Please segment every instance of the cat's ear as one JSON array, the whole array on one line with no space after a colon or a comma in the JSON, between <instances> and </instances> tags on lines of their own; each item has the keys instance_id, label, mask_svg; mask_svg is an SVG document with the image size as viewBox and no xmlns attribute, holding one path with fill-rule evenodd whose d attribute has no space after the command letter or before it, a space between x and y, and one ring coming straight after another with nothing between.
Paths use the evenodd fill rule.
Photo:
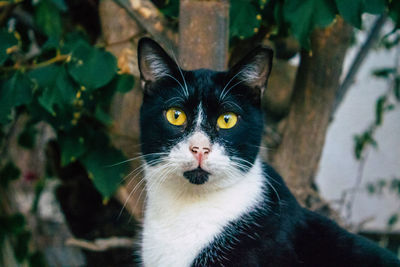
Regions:
<instances>
[{"instance_id":1,"label":"cat's ear","mask_svg":"<svg viewBox=\"0 0 400 267\"><path fill-rule=\"evenodd\" d=\"M259 46L247 55L240 61L230 69L229 73L229 77L252 88L257 96L261 97L267 85L267 83L272 67L273 51L271 48L263 46Z\"/></svg>"},{"instance_id":2,"label":"cat's ear","mask_svg":"<svg viewBox=\"0 0 400 267\"><path fill-rule=\"evenodd\" d=\"M138 49L138 62L141 78L145 83L149 82L153 82L162 77L168 75L172 75L177 66L176 64L158 43L149 38L143 38L139 40Z\"/></svg>"}]
</instances>

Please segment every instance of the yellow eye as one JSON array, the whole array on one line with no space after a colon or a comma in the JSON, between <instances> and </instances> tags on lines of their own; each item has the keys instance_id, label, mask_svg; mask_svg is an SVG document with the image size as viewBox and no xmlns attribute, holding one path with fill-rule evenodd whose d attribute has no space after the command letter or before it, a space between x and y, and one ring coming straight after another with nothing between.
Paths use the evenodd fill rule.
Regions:
<instances>
[{"instance_id":1,"label":"yellow eye","mask_svg":"<svg viewBox=\"0 0 400 267\"><path fill-rule=\"evenodd\" d=\"M169 108L166 113L166 117L169 123L179 126L184 124L186 121L186 115L181 109L177 108Z\"/></svg>"},{"instance_id":2,"label":"yellow eye","mask_svg":"<svg viewBox=\"0 0 400 267\"><path fill-rule=\"evenodd\" d=\"M219 116L217 120L217 125L222 129L229 129L235 126L237 122L238 118L237 115L231 112L227 112Z\"/></svg>"}]
</instances>

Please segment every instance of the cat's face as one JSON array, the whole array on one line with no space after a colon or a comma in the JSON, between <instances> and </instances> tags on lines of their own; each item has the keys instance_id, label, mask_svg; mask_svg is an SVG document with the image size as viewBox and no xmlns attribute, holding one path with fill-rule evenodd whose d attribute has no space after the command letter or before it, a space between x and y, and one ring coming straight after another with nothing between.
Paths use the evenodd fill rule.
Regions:
<instances>
[{"instance_id":1,"label":"cat's face","mask_svg":"<svg viewBox=\"0 0 400 267\"><path fill-rule=\"evenodd\" d=\"M144 92L143 104L141 108L140 120L142 152L146 161L148 182L160 183L164 182L198 188L222 188L233 184L247 172L254 163L258 154L263 128L263 118L260 106L260 99L270 71L272 56L272 50L265 48L259 48L227 72L217 72L209 70L183 71L175 63L154 41L146 38L141 40L139 44L139 64Z\"/></svg>"}]
</instances>

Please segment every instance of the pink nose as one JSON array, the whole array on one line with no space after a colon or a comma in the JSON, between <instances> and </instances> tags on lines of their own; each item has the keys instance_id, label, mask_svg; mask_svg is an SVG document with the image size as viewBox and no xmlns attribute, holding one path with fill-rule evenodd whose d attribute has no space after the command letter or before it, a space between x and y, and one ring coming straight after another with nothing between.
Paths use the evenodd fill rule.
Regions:
<instances>
[{"instance_id":1,"label":"pink nose","mask_svg":"<svg viewBox=\"0 0 400 267\"><path fill-rule=\"evenodd\" d=\"M191 152L195 155L201 153L205 155L206 155L210 152L210 148L209 147L205 147L191 146L190 148Z\"/></svg>"},{"instance_id":2,"label":"pink nose","mask_svg":"<svg viewBox=\"0 0 400 267\"><path fill-rule=\"evenodd\" d=\"M208 155L211 150L209 147L204 147L192 145L191 147L190 145L190 150L195 158L196 158L200 166L201 166L203 160L207 158Z\"/></svg>"},{"instance_id":3,"label":"pink nose","mask_svg":"<svg viewBox=\"0 0 400 267\"><path fill-rule=\"evenodd\" d=\"M211 151L211 144L209 139L204 133L200 132L196 132L189 140L189 149L198 162L199 166L202 167L202 162L207 158Z\"/></svg>"}]
</instances>

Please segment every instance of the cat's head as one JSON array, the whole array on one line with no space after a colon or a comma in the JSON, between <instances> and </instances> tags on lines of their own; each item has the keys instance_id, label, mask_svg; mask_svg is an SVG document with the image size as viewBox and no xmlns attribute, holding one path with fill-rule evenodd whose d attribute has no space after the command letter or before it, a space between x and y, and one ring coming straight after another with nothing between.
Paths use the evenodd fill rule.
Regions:
<instances>
[{"instance_id":1,"label":"cat's head","mask_svg":"<svg viewBox=\"0 0 400 267\"><path fill-rule=\"evenodd\" d=\"M262 93L266 86L271 67L273 51L265 47L258 47L227 72L218 72L204 69L192 71L181 70L177 64L157 43L145 37L139 41L138 52L138 58L142 84L144 94L140 117L141 137L141 146L147 168L146 178L151 182L158 183L165 182L197 188L222 188L233 184L251 169L258 155L263 129L263 117L260 105Z\"/></svg>"}]
</instances>

